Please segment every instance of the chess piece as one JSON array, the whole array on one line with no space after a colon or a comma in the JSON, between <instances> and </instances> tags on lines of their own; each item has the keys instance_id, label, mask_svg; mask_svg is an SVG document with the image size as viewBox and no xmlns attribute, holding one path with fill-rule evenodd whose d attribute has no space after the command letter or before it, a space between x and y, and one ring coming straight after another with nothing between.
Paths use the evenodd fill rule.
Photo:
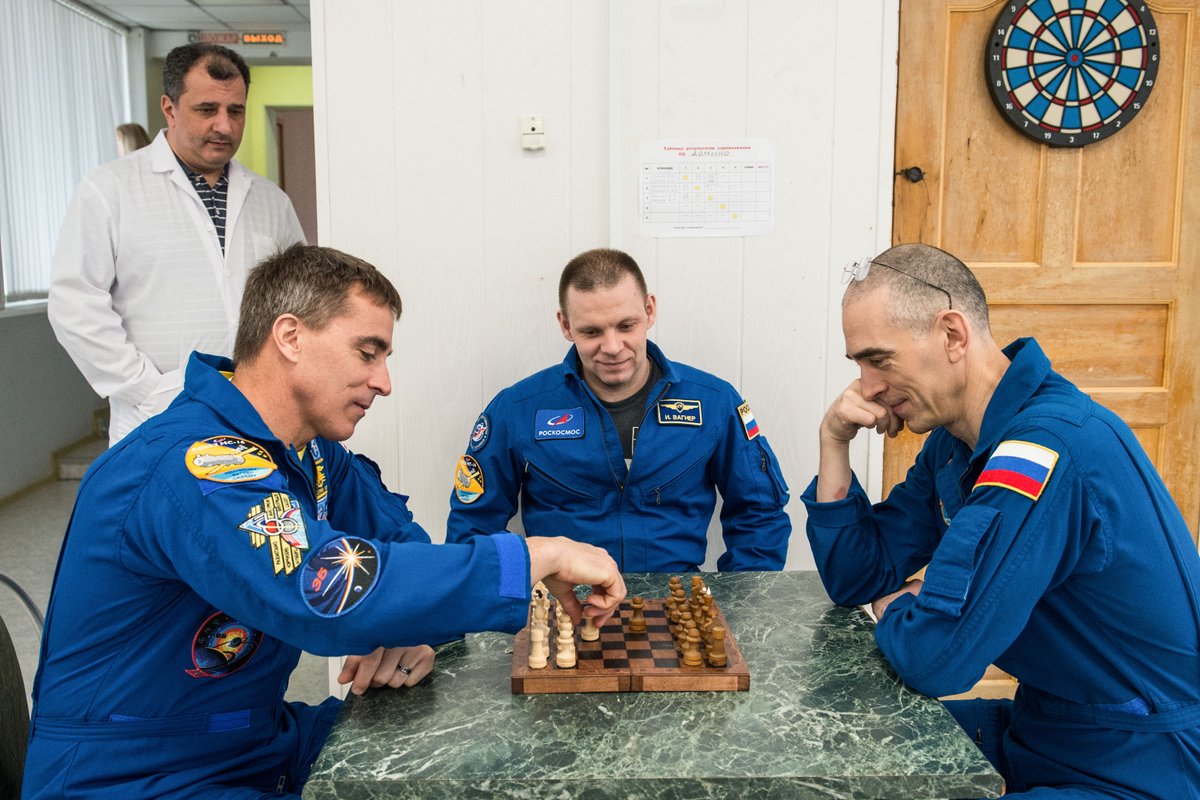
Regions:
<instances>
[{"instance_id":1,"label":"chess piece","mask_svg":"<svg viewBox=\"0 0 1200 800\"><path fill-rule=\"evenodd\" d=\"M713 600L711 595L706 595L701 608L698 626L703 636L706 640L712 628L716 623L716 611L713 605Z\"/></svg>"},{"instance_id":2,"label":"chess piece","mask_svg":"<svg viewBox=\"0 0 1200 800\"><path fill-rule=\"evenodd\" d=\"M724 667L727 663L727 654L725 648L725 629L720 626L714 626L711 631L711 644L707 653L707 659L710 664L715 667Z\"/></svg>"},{"instance_id":3,"label":"chess piece","mask_svg":"<svg viewBox=\"0 0 1200 800\"><path fill-rule=\"evenodd\" d=\"M548 663L548 645L546 639L546 630L539 626L531 628L529 635L530 644L529 648L528 665L531 669L542 669L546 667Z\"/></svg>"},{"instance_id":4,"label":"chess piece","mask_svg":"<svg viewBox=\"0 0 1200 800\"><path fill-rule=\"evenodd\" d=\"M681 612L689 609L688 602L685 591L681 588L677 588L674 592L674 596L676 608Z\"/></svg>"},{"instance_id":5,"label":"chess piece","mask_svg":"<svg viewBox=\"0 0 1200 800\"><path fill-rule=\"evenodd\" d=\"M644 612L644 608L645 602L643 598L635 596L630 602L632 609L632 615L628 624L628 630L632 633L646 633L647 627Z\"/></svg>"},{"instance_id":6,"label":"chess piece","mask_svg":"<svg viewBox=\"0 0 1200 800\"><path fill-rule=\"evenodd\" d=\"M573 626L569 618L565 616L559 627L559 634L557 640L558 645L555 662L559 668L572 668L576 666L576 653Z\"/></svg>"},{"instance_id":7,"label":"chess piece","mask_svg":"<svg viewBox=\"0 0 1200 800\"><path fill-rule=\"evenodd\" d=\"M690 611L685 610L681 614L675 632L676 639L681 645L687 635L687 630L689 626L696 627Z\"/></svg>"},{"instance_id":8,"label":"chess piece","mask_svg":"<svg viewBox=\"0 0 1200 800\"><path fill-rule=\"evenodd\" d=\"M690 666L701 666L703 662L699 647L700 638L696 629L693 627L688 629L685 646L682 659L683 664Z\"/></svg>"},{"instance_id":9,"label":"chess piece","mask_svg":"<svg viewBox=\"0 0 1200 800\"><path fill-rule=\"evenodd\" d=\"M580 632L580 638L585 641L597 641L600 637L600 630L596 625L593 617L584 615L584 624Z\"/></svg>"},{"instance_id":10,"label":"chess piece","mask_svg":"<svg viewBox=\"0 0 1200 800\"><path fill-rule=\"evenodd\" d=\"M543 607L540 600L536 595L536 588L535 595L530 604L530 628L538 627L546 622L546 611Z\"/></svg>"}]
</instances>

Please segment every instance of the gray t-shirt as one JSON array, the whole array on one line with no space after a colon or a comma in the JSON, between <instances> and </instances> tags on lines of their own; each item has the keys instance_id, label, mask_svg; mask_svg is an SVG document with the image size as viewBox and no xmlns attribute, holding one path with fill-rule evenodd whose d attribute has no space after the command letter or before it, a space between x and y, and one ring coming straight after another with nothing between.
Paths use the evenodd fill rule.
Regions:
<instances>
[{"instance_id":1,"label":"gray t-shirt","mask_svg":"<svg viewBox=\"0 0 1200 800\"><path fill-rule=\"evenodd\" d=\"M608 410L621 441L626 462L631 461L639 427L645 413L645 405L651 391L663 374L654 359L650 359L650 370L647 380L641 389L629 398L611 403L602 401L602 405Z\"/></svg>"}]
</instances>

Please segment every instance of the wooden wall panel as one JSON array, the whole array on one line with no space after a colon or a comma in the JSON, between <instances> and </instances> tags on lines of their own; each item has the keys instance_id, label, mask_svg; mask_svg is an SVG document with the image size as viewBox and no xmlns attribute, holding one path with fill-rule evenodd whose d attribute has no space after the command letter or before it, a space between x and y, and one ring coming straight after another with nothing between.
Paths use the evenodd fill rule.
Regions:
<instances>
[{"instance_id":1,"label":"wooden wall panel","mask_svg":"<svg viewBox=\"0 0 1200 800\"><path fill-rule=\"evenodd\" d=\"M1087 391L1099 387L1159 387L1163 385L1167 338L1168 307L1155 304L1107 305L1057 304L996 305L989 310L995 340L1002 345L1021 336L1035 336L1054 364L1054 369Z\"/></svg>"},{"instance_id":2,"label":"wooden wall panel","mask_svg":"<svg viewBox=\"0 0 1200 800\"><path fill-rule=\"evenodd\" d=\"M1158 467L1161 457L1161 446L1163 435L1163 428L1157 427L1152 428L1134 427L1132 430L1153 463Z\"/></svg>"},{"instance_id":3,"label":"wooden wall panel","mask_svg":"<svg viewBox=\"0 0 1200 800\"><path fill-rule=\"evenodd\" d=\"M965 12L949 14L947 60L944 76L948 101L944 107L945 141L956 145L946 149L942 169L942 195L955 200L941 203L943 248L971 261L1028 262L1037 261L1040 224L1038 199L1043 185L1043 162L1038 148L1011 149L1008 145L1012 133L995 109L987 93L972 90L983 78L983 55L977 43L987 39L991 26L991 15ZM1008 155L1002 168L997 168L995 153L1002 151ZM907 121L919 125L919 119Z\"/></svg>"},{"instance_id":4,"label":"wooden wall panel","mask_svg":"<svg viewBox=\"0 0 1200 800\"><path fill-rule=\"evenodd\" d=\"M1175 262L1178 236L1181 166L1184 102L1188 14L1154 9L1163 56L1152 95L1129 127L1101 144L1083 149L1080 172L1077 261L1096 263L1116 263Z\"/></svg>"}]
</instances>

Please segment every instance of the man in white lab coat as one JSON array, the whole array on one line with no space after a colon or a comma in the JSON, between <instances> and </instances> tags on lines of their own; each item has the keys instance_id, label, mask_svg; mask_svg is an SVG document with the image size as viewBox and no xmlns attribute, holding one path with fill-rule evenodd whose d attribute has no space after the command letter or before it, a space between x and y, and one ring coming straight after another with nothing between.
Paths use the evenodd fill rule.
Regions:
<instances>
[{"instance_id":1,"label":"man in white lab coat","mask_svg":"<svg viewBox=\"0 0 1200 800\"><path fill-rule=\"evenodd\" d=\"M240 55L224 47L201 44L174 48L165 59L162 110L168 125L149 146L103 166L83 179L68 209L53 260L48 315L59 341L97 393L110 399L109 443L114 443L145 420L164 409L181 389L185 364L191 350L230 355L246 273L257 261L305 237L289 199L278 187L233 160L244 131L249 69Z\"/></svg>"}]
</instances>

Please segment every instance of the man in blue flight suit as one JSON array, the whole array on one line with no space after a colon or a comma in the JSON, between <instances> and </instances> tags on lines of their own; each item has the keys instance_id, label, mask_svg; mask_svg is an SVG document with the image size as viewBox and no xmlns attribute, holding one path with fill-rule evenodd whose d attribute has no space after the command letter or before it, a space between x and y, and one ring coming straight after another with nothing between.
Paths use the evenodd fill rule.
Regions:
<instances>
[{"instance_id":1,"label":"man in blue flight suit","mask_svg":"<svg viewBox=\"0 0 1200 800\"><path fill-rule=\"evenodd\" d=\"M456 471L446 540L461 542L505 528L520 506L525 533L533 537L555 532L605 548L625 571L695 571L705 562L708 527L719 490L725 550L717 562L719 570L780 570L784 564L792 525L784 509L789 494L775 458L748 405L728 382L688 366L669 361L646 337L655 320L656 303L636 262L622 251L599 249L582 253L567 264L560 279L558 320L564 337L574 344L561 364L542 371L499 393L477 420Z\"/></svg>"},{"instance_id":2,"label":"man in blue flight suit","mask_svg":"<svg viewBox=\"0 0 1200 800\"><path fill-rule=\"evenodd\" d=\"M194 353L182 393L167 411L139 427L98 460L83 481L58 565L42 645L24 784L24 798L208 798L297 797L339 707L334 698L315 708L282 700L301 648L322 655L353 653L339 679L360 694L370 686L412 686L432 669L433 651L420 643L445 641L475 630L517 631L524 623L532 586L542 575L577 620L581 609L572 592L575 582L593 585L590 613L602 624L625 593L616 565L603 550L559 537L526 542L505 533L462 545L434 546L399 496L386 491L375 465L341 446L377 396L391 393L386 359L402 304L392 284L368 263L331 249L296 245L252 270L244 295L233 360Z\"/></svg>"},{"instance_id":3,"label":"man in blue flight suit","mask_svg":"<svg viewBox=\"0 0 1200 800\"><path fill-rule=\"evenodd\" d=\"M1200 609L1197 602L1200 557L1176 505L1128 426L1056 373L1034 339L1020 339L1001 350L991 338L985 296L971 272L949 253L924 245L902 245L846 269L854 278L842 301L847 353L861 373L832 405L820 425L820 473L802 496L809 512L808 533L821 576L832 599L843 605L872 603L878 619L876 641L902 679L934 697L966 691L992 662L1021 681L1014 701L946 703L1002 772L1011 798L1200 798ZM847 445L863 427L893 436L904 428L930 435L907 476L882 503L870 503L850 469ZM927 564L924 581L908 579Z\"/></svg>"}]
</instances>

